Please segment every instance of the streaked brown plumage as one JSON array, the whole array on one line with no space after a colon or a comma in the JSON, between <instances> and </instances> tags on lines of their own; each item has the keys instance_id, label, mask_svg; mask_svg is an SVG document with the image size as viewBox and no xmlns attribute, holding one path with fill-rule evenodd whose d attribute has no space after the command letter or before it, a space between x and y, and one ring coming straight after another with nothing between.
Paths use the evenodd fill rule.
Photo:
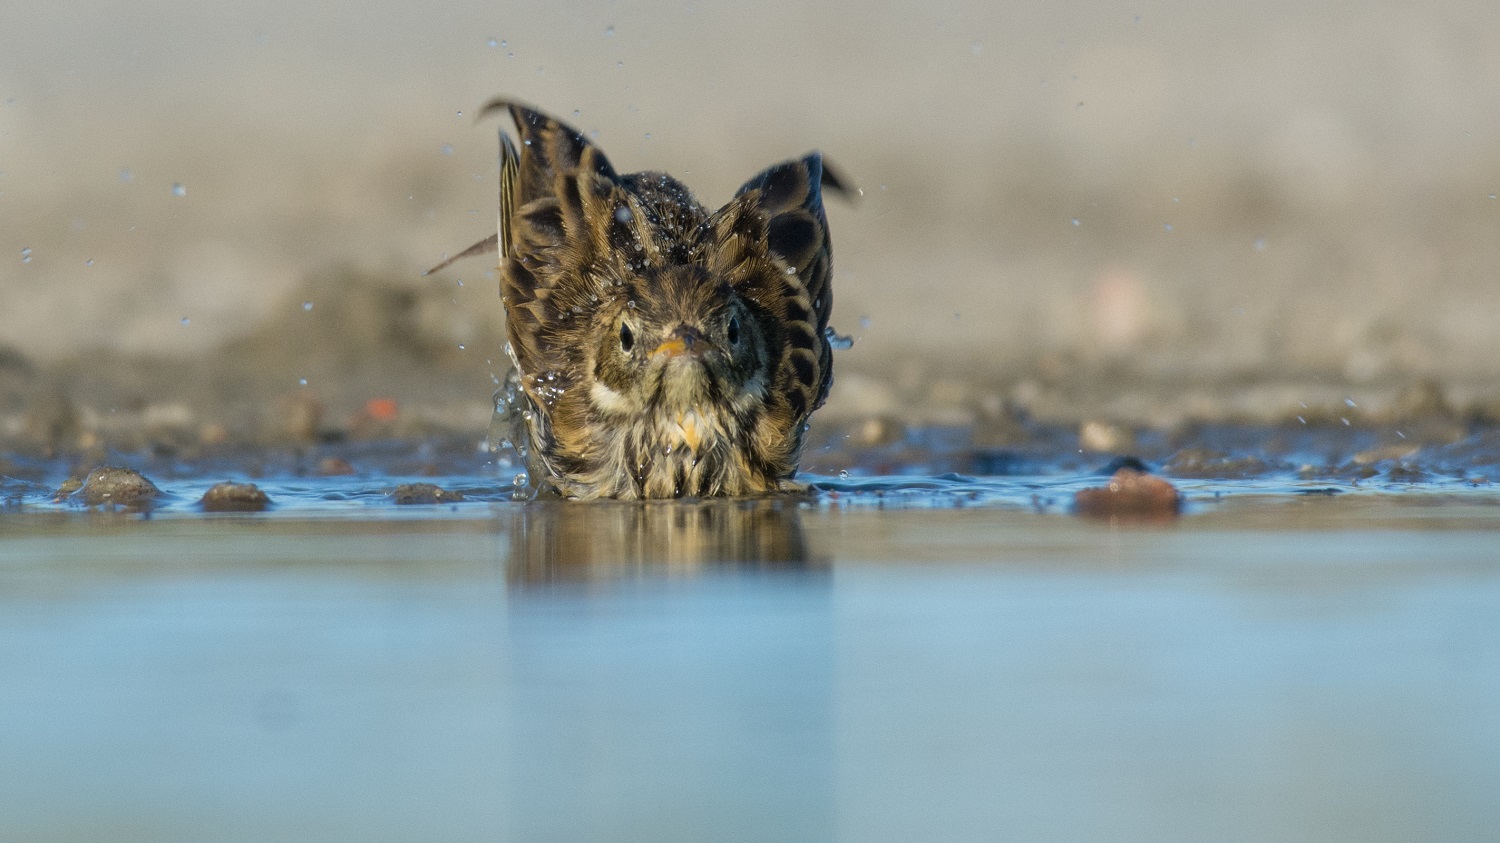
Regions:
<instances>
[{"instance_id":1,"label":"streaked brown plumage","mask_svg":"<svg viewBox=\"0 0 1500 843\"><path fill-rule=\"evenodd\" d=\"M748 181L725 206L710 214L679 181L660 172L619 175L601 151L576 130L521 104L497 99L483 113L507 109L520 132L519 147L503 132L499 232L457 257L499 249L508 344L520 393L529 465L535 479L568 497L656 498L756 494L781 490L796 472L808 416L824 402L831 382L831 348L825 335L831 307L831 251L821 189L845 190L816 153L771 167Z\"/></svg>"}]
</instances>

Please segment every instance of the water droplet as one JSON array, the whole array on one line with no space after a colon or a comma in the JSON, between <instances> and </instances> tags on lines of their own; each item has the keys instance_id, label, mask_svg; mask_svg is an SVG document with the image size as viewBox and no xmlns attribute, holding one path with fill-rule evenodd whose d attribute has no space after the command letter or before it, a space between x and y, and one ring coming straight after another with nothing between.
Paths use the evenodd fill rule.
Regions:
<instances>
[{"instance_id":1,"label":"water droplet","mask_svg":"<svg viewBox=\"0 0 1500 843\"><path fill-rule=\"evenodd\" d=\"M1491 200L1495 200L1497 198L1497 194L1495 193L1490 193L1487 198Z\"/></svg>"},{"instance_id":2,"label":"water droplet","mask_svg":"<svg viewBox=\"0 0 1500 843\"><path fill-rule=\"evenodd\" d=\"M454 150L453 146L450 144L444 144L440 150L442 155L449 156L453 154Z\"/></svg>"},{"instance_id":3,"label":"water droplet","mask_svg":"<svg viewBox=\"0 0 1500 843\"><path fill-rule=\"evenodd\" d=\"M523 140L523 145L528 146L532 145L532 141L528 138Z\"/></svg>"},{"instance_id":4,"label":"water droplet","mask_svg":"<svg viewBox=\"0 0 1500 843\"><path fill-rule=\"evenodd\" d=\"M171 190L172 195L178 197L184 197L187 193L186 187L181 183L173 183Z\"/></svg>"},{"instance_id":5,"label":"water droplet","mask_svg":"<svg viewBox=\"0 0 1500 843\"><path fill-rule=\"evenodd\" d=\"M180 319L180 326L188 326L190 323L190 317L185 316Z\"/></svg>"},{"instance_id":6,"label":"water droplet","mask_svg":"<svg viewBox=\"0 0 1500 843\"><path fill-rule=\"evenodd\" d=\"M95 264L93 259L88 259L84 262L86 267L91 267Z\"/></svg>"},{"instance_id":7,"label":"water droplet","mask_svg":"<svg viewBox=\"0 0 1500 843\"><path fill-rule=\"evenodd\" d=\"M129 183L133 181L133 172L128 168L122 168L119 172L119 180L122 182Z\"/></svg>"},{"instance_id":8,"label":"water droplet","mask_svg":"<svg viewBox=\"0 0 1500 843\"><path fill-rule=\"evenodd\" d=\"M304 386L308 386L308 379L304 377L299 379L299 385Z\"/></svg>"},{"instance_id":9,"label":"water droplet","mask_svg":"<svg viewBox=\"0 0 1500 843\"><path fill-rule=\"evenodd\" d=\"M644 138L648 140L652 138L652 133L648 132L644 132Z\"/></svg>"},{"instance_id":10,"label":"water droplet","mask_svg":"<svg viewBox=\"0 0 1500 843\"><path fill-rule=\"evenodd\" d=\"M21 249L21 257L23 263L30 263L31 261L32 250L28 247Z\"/></svg>"},{"instance_id":11,"label":"water droplet","mask_svg":"<svg viewBox=\"0 0 1500 843\"><path fill-rule=\"evenodd\" d=\"M623 61L621 60L622 61L617 61L615 67L618 68L623 68Z\"/></svg>"},{"instance_id":12,"label":"water droplet","mask_svg":"<svg viewBox=\"0 0 1500 843\"><path fill-rule=\"evenodd\" d=\"M1267 244L1265 238L1257 238L1254 242L1253 246L1256 251L1262 252L1266 250Z\"/></svg>"},{"instance_id":13,"label":"water droplet","mask_svg":"<svg viewBox=\"0 0 1500 843\"><path fill-rule=\"evenodd\" d=\"M866 330L870 328L873 323L872 318L866 315L860 317L859 322L861 329Z\"/></svg>"},{"instance_id":14,"label":"water droplet","mask_svg":"<svg viewBox=\"0 0 1500 843\"><path fill-rule=\"evenodd\" d=\"M604 33L606 37L613 37L615 34L615 26L611 25L607 26Z\"/></svg>"},{"instance_id":15,"label":"water droplet","mask_svg":"<svg viewBox=\"0 0 1500 843\"><path fill-rule=\"evenodd\" d=\"M622 206L614 212L615 219L623 224L627 224L631 222L633 218L633 213L628 206Z\"/></svg>"},{"instance_id":16,"label":"water droplet","mask_svg":"<svg viewBox=\"0 0 1500 843\"><path fill-rule=\"evenodd\" d=\"M1357 406L1353 399L1346 397L1345 402L1346 406L1352 408L1356 408Z\"/></svg>"},{"instance_id":17,"label":"water droplet","mask_svg":"<svg viewBox=\"0 0 1500 843\"><path fill-rule=\"evenodd\" d=\"M491 38L487 40L487 45L492 48L495 48L499 46L499 41L495 38Z\"/></svg>"},{"instance_id":18,"label":"water droplet","mask_svg":"<svg viewBox=\"0 0 1500 843\"><path fill-rule=\"evenodd\" d=\"M512 482L515 487L523 487L527 485L528 480L528 476L526 472L520 472L515 475Z\"/></svg>"},{"instance_id":19,"label":"water droplet","mask_svg":"<svg viewBox=\"0 0 1500 843\"><path fill-rule=\"evenodd\" d=\"M1076 227L1081 226L1081 220L1077 218L1073 218L1071 221L1071 224Z\"/></svg>"},{"instance_id":20,"label":"water droplet","mask_svg":"<svg viewBox=\"0 0 1500 843\"><path fill-rule=\"evenodd\" d=\"M971 54L976 55L980 55L983 51L983 47L982 43L976 41L976 42L971 43L970 48Z\"/></svg>"},{"instance_id":21,"label":"water droplet","mask_svg":"<svg viewBox=\"0 0 1500 843\"><path fill-rule=\"evenodd\" d=\"M1296 417L1299 422L1304 425L1308 424L1303 416L1298 415Z\"/></svg>"},{"instance_id":22,"label":"water droplet","mask_svg":"<svg viewBox=\"0 0 1500 843\"><path fill-rule=\"evenodd\" d=\"M1344 426L1351 426L1351 423L1349 419L1345 417L1341 417L1341 421Z\"/></svg>"},{"instance_id":23,"label":"water droplet","mask_svg":"<svg viewBox=\"0 0 1500 843\"><path fill-rule=\"evenodd\" d=\"M465 344L460 343L459 345L458 343L458 349L461 350L466 350Z\"/></svg>"},{"instance_id":24,"label":"water droplet","mask_svg":"<svg viewBox=\"0 0 1500 843\"><path fill-rule=\"evenodd\" d=\"M305 311L310 311L313 309L314 305L312 301L304 301L301 308Z\"/></svg>"},{"instance_id":25,"label":"water droplet","mask_svg":"<svg viewBox=\"0 0 1500 843\"><path fill-rule=\"evenodd\" d=\"M628 300L627 303L627 307L634 310L637 306L635 300Z\"/></svg>"},{"instance_id":26,"label":"water droplet","mask_svg":"<svg viewBox=\"0 0 1500 843\"><path fill-rule=\"evenodd\" d=\"M1173 232L1173 225L1170 223L1164 223L1163 225L1165 232Z\"/></svg>"},{"instance_id":27,"label":"water droplet","mask_svg":"<svg viewBox=\"0 0 1500 843\"><path fill-rule=\"evenodd\" d=\"M853 337L838 334L836 330L831 326L826 326L824 333L825 337L829 343L830 347L835 350L846 350L853 347L855 341Z\"/></svg>"},{"instance_id":28,"label":"water droplet","mask_svg":"<svg viewBox=\"0 0 1500 843\"><path fill-rule=\"evenodd\" d=\"M785 269L785 274L789 276L794 276L797 272L796 268L790 266Z\"/></svg>"},{"instance_id":29,"label":"water droplet","mask_svg":"<svg viewBox=\"0 0 1500 843\"><path fill-rule=\"evenodd\" d=\"M849 470L840 470L839 475L838 474L840 480L848 480L850 476Z\"/></svg>"}]
</instances>

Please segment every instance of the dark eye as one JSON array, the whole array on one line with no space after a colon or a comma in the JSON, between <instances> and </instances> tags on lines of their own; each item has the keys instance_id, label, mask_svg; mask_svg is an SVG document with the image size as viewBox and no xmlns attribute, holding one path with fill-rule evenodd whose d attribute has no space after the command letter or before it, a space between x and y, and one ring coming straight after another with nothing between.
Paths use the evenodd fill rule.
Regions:
<instances>
[{"instance_id":1,"label":"dark eye","mask_svg":"<svg viewBox=\"0 0 1500 843\"><path fill-rule=\"evenodd\" d=\"M732 316L727 327L727 338L729 343L733 346L738 346L740 339L740 325L737 316Z\"/></svg>"},{"instance_id":2,"label":"dark eye","mask_svg":"<svg viewBox=\"0 0 1500 843\"><path fill-rule=\"evenodd\" d=\"M632 350L634 343L633 333L627 324L622 323L620 330L620 346L623 352L628 353Z\"/></svg>"}]
</instances>

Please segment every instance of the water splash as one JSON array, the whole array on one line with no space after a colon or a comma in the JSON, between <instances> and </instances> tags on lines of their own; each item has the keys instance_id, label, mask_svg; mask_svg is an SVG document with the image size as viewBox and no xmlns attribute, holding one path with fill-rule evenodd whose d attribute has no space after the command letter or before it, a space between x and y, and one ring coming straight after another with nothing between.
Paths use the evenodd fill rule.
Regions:
<instances>
[{"instance_id":1,"label":"water splash","mask_svg":"<svg viewBox=\"0 0 1500 843\"><path fill-rule=\"evenodd\" d=\"M838 334L832 325L825 327L824 334L831 348L835 350L846 350L853 347L855 340L852 336Z\"/></svg>"}]
</instances>

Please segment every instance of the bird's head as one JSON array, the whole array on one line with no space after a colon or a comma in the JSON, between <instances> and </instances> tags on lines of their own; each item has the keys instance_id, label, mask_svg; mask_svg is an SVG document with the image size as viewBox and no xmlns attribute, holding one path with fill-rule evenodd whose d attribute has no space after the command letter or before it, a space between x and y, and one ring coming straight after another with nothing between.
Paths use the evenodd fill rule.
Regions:
<instances>
[{"instance_id":1,"label":"bird's head","mask_svg":"<svg viewBox=\"0 0 1500 843\"><path fill-rule=\"evenodd\" d=\"M594 330L594 384L590 397L596 408L606 415L636 414L654 408L679 410L709 406L735 411L764 396L770 369L768 332L774 328L766 314L759 313L727 284L717 280L701 267L677 266L647 270L648 276L624 280L616 289L621 291L611 307L602 308Z\"/></svg>"}]
</instances>

